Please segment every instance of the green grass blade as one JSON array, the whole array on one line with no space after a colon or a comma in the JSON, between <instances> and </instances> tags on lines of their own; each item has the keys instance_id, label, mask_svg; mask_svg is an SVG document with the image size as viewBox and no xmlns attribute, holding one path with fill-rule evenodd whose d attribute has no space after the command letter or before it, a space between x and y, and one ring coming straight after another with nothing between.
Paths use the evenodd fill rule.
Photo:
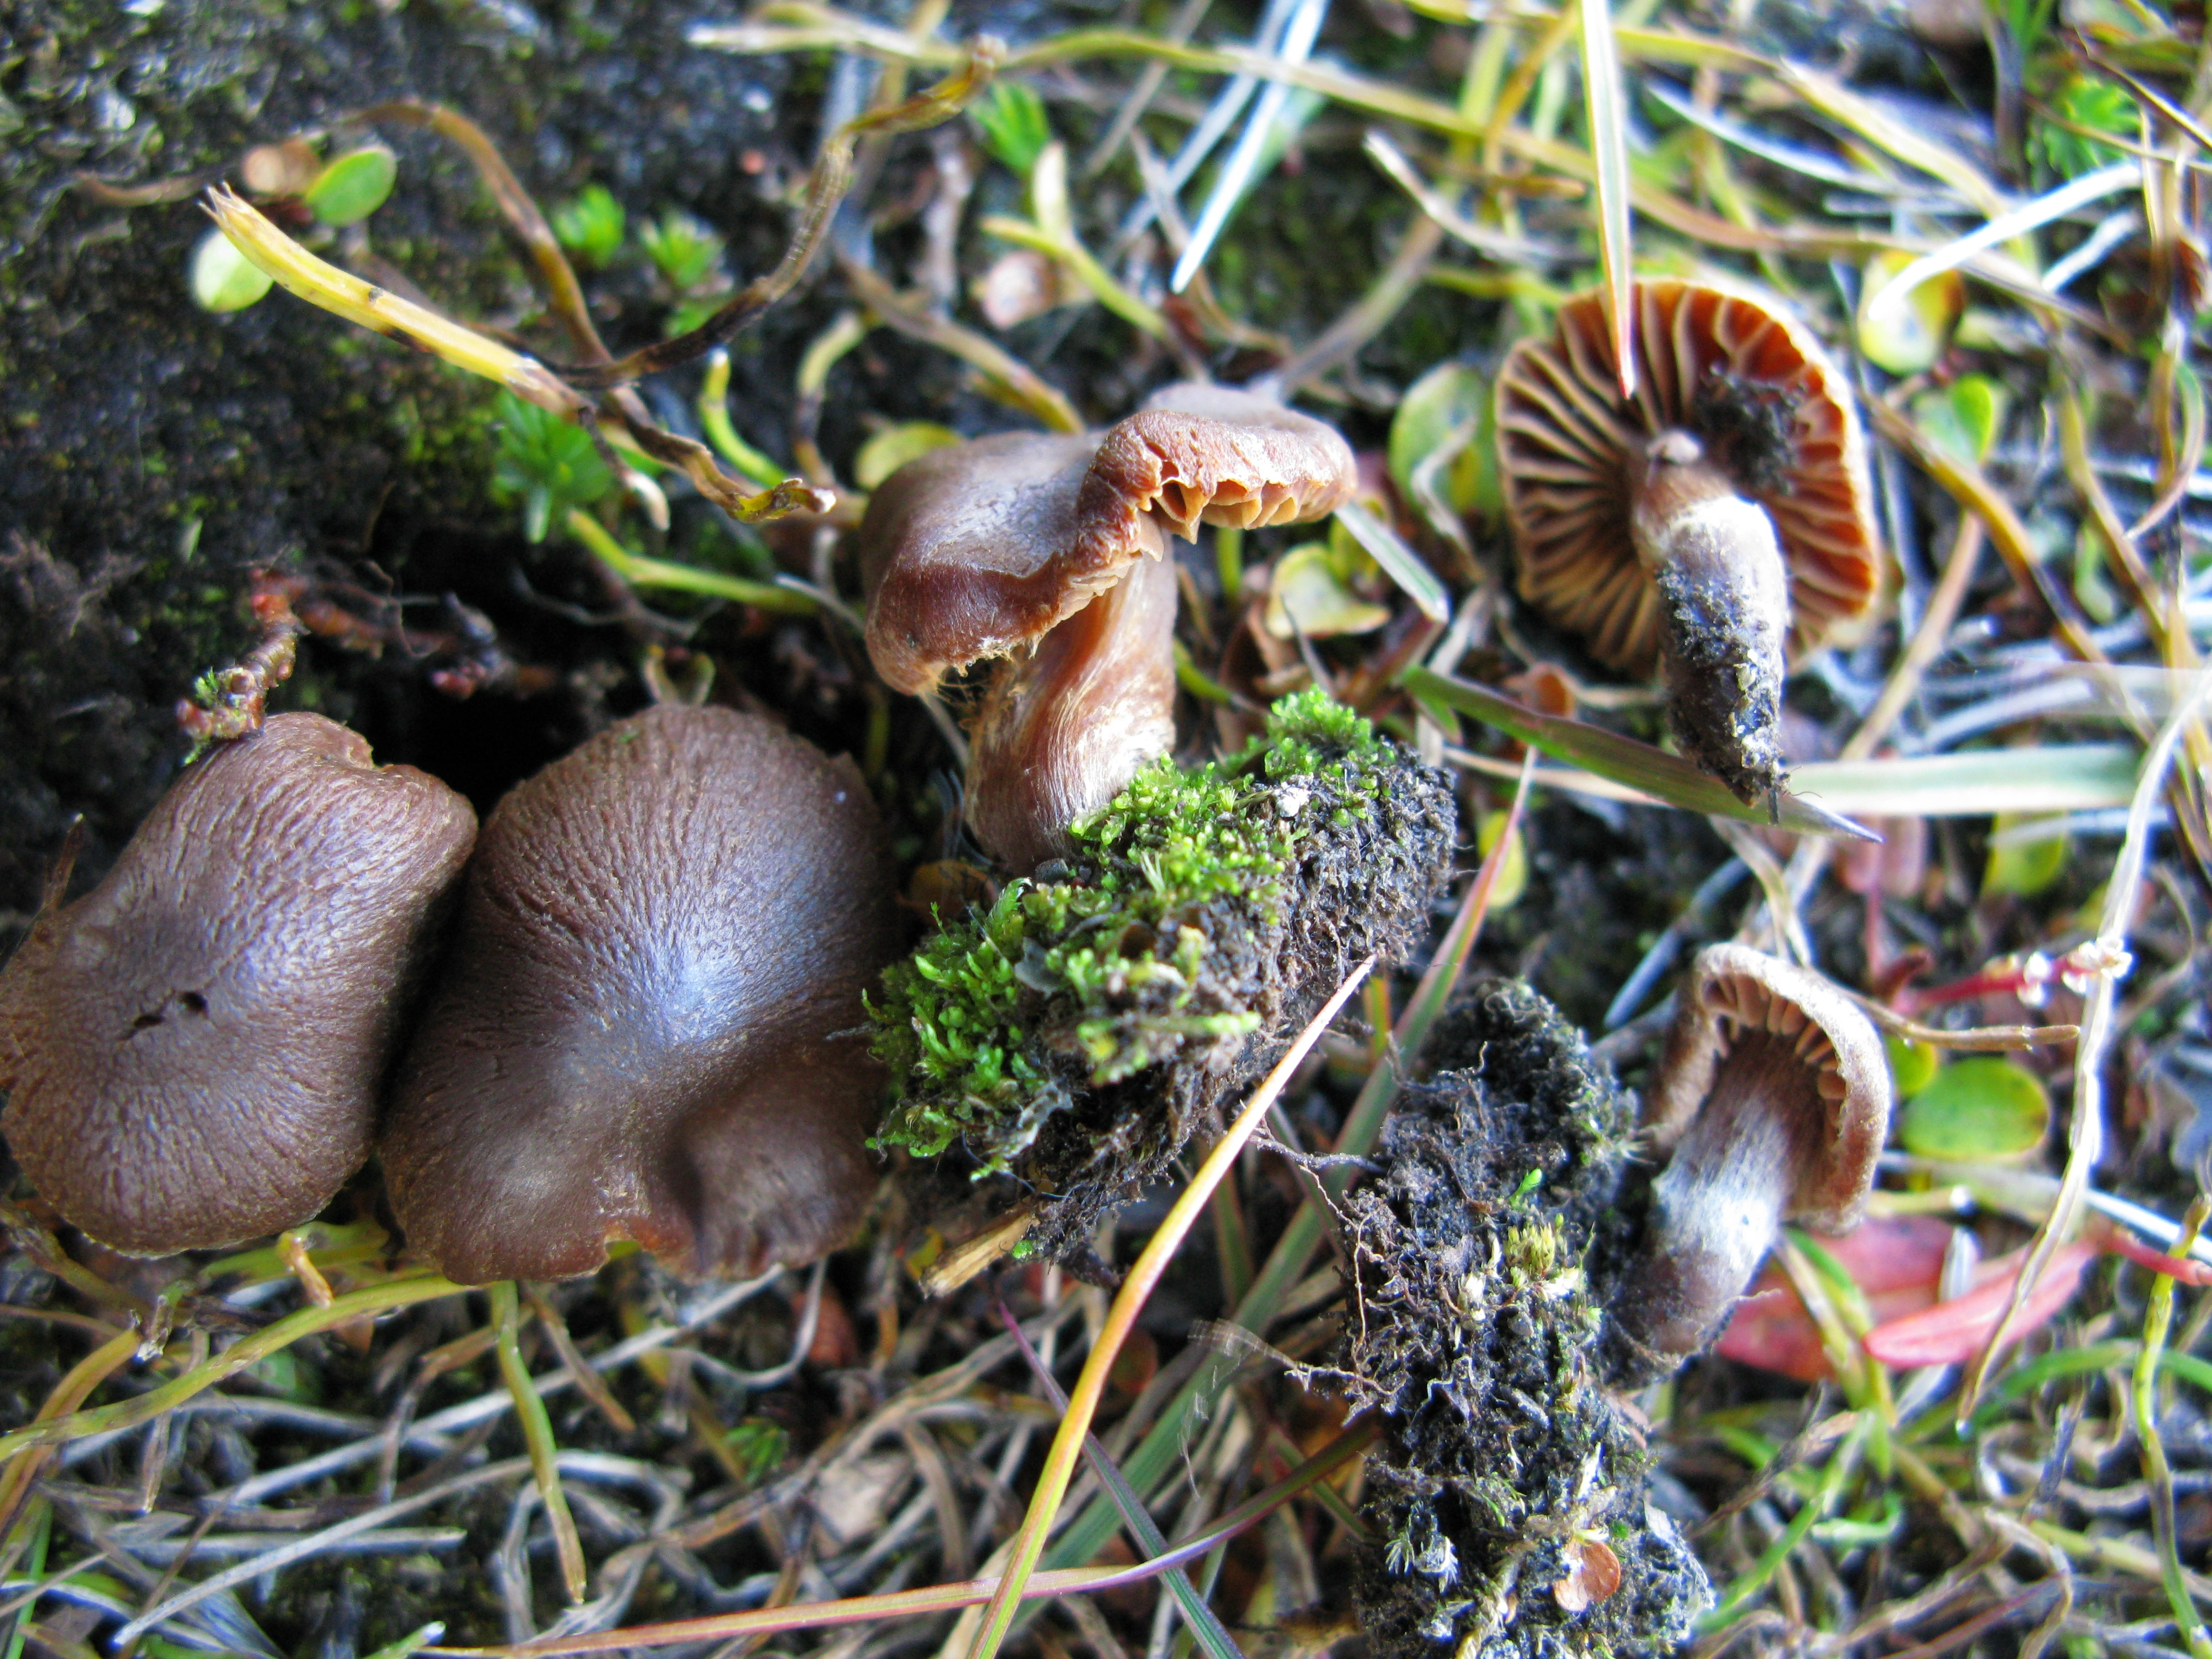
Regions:
<instances>
[{"instance_id":1,"label":"green grass blade","mask_svg":"<svg viewBox=\"0 0 2212 1659\"><path fill-rule=\"evenodd\" d=\"M1413 696L1484 720L1540 750L1681 809L1754 823L1770 823L1767 811L1740 802L1725 787L1680 758L1638 741L1579 721L1540 714L1487 689L1415 665L1402 673L1399 681ZM1878 842L1879 836L1790 790L1778 792L1775 824L1796 833Z\"/></svg>"}]
</instances>

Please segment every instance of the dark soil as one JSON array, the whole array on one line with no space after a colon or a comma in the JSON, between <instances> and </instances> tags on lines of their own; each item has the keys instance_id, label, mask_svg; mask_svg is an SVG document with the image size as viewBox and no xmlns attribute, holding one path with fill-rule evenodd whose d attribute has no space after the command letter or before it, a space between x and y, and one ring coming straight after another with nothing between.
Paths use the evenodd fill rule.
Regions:
<instances>
[{"instance_id":1,"label":"dark soil","mask_svg":"<svg viewBox=\"0 0 2212 1659\"><path fill-rule=\"evenodd\" d=\"M1382 1659L1669 1652L1711 1601L1705 1572L1670 1522L1646 1498L1644 1433L1607 1389L1597 1356L1601 1293L1618 1273L1624 1230L1613 1209L1629 1152L1633 1103L1547 1002L1517 981L1493 981L1474 986L1438 1028L1432 1050L1439 1068L1427 1086L1410 1090L1383 1135L1381 1174L1352 1195L1343 1231L1358 1268L1340 1381L1354 1405L1383 1413L1386 1439L1367 1461L1369 1528L1354 1595L1370 1642ZM1577 1584L1603 1580L1603 1552L1619 1565L1618 1589L1577 1611Z\"/></svg>"}]
</instances>

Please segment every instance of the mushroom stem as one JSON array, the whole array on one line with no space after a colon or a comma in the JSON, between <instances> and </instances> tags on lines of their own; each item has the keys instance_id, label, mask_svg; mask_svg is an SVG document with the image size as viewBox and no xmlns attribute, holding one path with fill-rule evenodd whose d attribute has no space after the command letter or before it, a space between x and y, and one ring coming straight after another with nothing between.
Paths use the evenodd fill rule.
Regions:
<instances>
[{"instance_id":1,"label":"mushroom stem","mask_svg":"<svg viewBox=\"0 0 2212 1659\"><path fill-rule=\"evenodd\" d=\"M1637 1291L1616 1301L1614 1316L1624 1333L1668 1371L1712 1340L1753 1276L1779 1228L1804 1152L1798 1143L1819 1108L1806 1100L1807 1076L1792 1037L1763 1030L1740 1030L1735 1046L1718 1066L1705 1107L1654 1187L1654 1210L1644 1263L1628 1281Z\"/></svg>"},{"instance_id":2,"label":"mushroom stem","mask_svg":"<svg viewBox=\"0 0 2212 1659\"><path fill-rule=\"evenodd\" d=\"M1024 872L1072 848L1066 831L1079 819L1107 805L1146 763L1174 744L1174 624L1178 599L1177 570L1171 556L1139 558L1126 579L1045 634L1028 657L1010 661L992 684L973 732L965 816L978 840L1013 867Z\"/></svg>"},{"instance_id":3,"label":"mushroom stem","mask_svg":"<svg viewBox=\"0 0 2212 1659\"><path fill-rule=\"evenodd\" d=\"M1661 671L1670 723L1687 757L1718 777L1742 800L1773 799L1787 775L1777 734L1790 616L1789 578L1773 522L1765 508L1739 495L1734 482L1690 432L1671 428L1641 447L1632 465L1631 528L1637 554L1660 591Z\"/></svg>"}]
</instances>

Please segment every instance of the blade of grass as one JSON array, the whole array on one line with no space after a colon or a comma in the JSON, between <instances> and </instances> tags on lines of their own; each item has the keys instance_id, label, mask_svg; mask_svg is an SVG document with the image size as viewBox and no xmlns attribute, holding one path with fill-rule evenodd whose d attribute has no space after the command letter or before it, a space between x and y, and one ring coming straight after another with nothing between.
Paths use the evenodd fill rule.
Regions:
<instances>
[{"instance_id":1,"label":"blade of grass","mask_svg":"<svg viewBox=\"0 0 2212 1659\"><path fill-rule=\"evenodd\" d=\"M1623 86L1608 0L1578 0L1587 133L1595 172L1596 225L1602 270L1604 309L1616 361L1619 391L1624 401L1632 400L1637 388L1631 238L1631 205Z\"/></svg>"},{"instance_id":2,"label":"blade of grass","mask_svg":"<svg viewBox=\"0 0 2212 1659\"><path fill-rule=\"evenodd\" d=\"M373 331L407 341L456 366L505 386L517 396L571 420L587 420L592 405L544 364L429 308L372 284L309 253L228 187L219 184L204 198L205 210L245 258L296 296Z\"/></svg>"},{"instance_id":3,"label":"blade of grass","mask_svg":"<svg viewBox=\"0 0 2212 1659\"><path fill-rule=\"evenodd\" d=\"M2131 1381L2130 1403L2146 1480L2150 1491L2154 1540L2159 1553L2164 1588L2185 1644L2195 1659L2212 1659L2212 1644L2184 1577L2177 1552L2173 1480L2159 1427L2157 1373L2171 1323L2175 1284L2172 1275L2155 1273L2147 1301L2142 1347ZM2181 1248L2168 1254L2185 1260L2206 1218L2209 1200L2200 1193L2183 1220Z\"/></svg>"},{"instance_id":4,"label":"blade of grass","mask_svg":"<svg viewBox=\"0 0 2212 1659\"><path fill-rule=\"evenodd\" d=\"M1512 845L1528 793L1525 778L1508 811L1506 825L1480 866L1443 943L1438 947L1345 1121L1333 1149L1337 1155L1363 1156L1376 1144L1408 1057L1418 1054L1450 997L1483 924L1490 897ZM1322 1240L1323 1214L1309 1202L1297 1209L1251 1289L1237 1304L1230 1322L1256 1334L1264 1334L1286 1295L1301 1280ZM1236 1366L1227 1359L1202 1370L1182 1389L1122 1468L1139 1492L1150 1490L1172 1468L1190 1417L1210 1402ZM1115 1521L1109 1505L1100 1500L1066 1530L1047 1559L1050 1566L1065 1567L1090 1560L1112 1534ZM1332 1199L1340 1197L1349 1182L1349 1171L1339 1168L1324 1175L1322 1186Z\"/></svg>"},{"instance_id":5,"label":"blade of grass","mask_svg":"<svg viewBox=\"0 0 2212 1659\"><path fill-rule=\"evenodd\" d=\"M1082 1443L1086 1459L1145 1554L1157 1558L1165 1553L1169 1545L1151 1514L1096 1437L1086 1431ZM1182 1609L1193 1638L1215 1659L1241 1659L1241 1650L1179 1565L1166 1570L1164 1582ZM1062 1414L1069 1411L1069 1398L1036 1354L1012 1311L1000 1301L998 1312L1042 1390Z\"/></svg>"},{"instance_id":6,"label":"blade of grass","mask_svg":"<svg viewBox=\"0 0 2212 1659\"><path fill-rule=\"evenodd\" d=\"M1960 1395L1957 1419L1962 1424L1970 1417L1993 1358L2006 1343L2022 1306L2059 1246L2077 1227L2092 1172L2102 1156L2106 1139L2102 1064L2113 1027L2117 984L2130 963L2125 944L2148 850L2153 811L2162 794L2167 768L2184 737L2212 700L2212 672L2200 677L2197 689L2166 722L2143 760L2124 839L2112 867L2096 941L2102 966L2091 975L2076 1046L2069 1154L2054 1209L2030 1248L2008 1308L1966 1373Z\"/></svg>"},{"instance_id":7,"label":"blade of grass","mask_svg":"<svg viewBox=\"0 0 2212 1659\"><path fill-rule=\"evenodd\" d=\"M580 1540L560 1479L557 1465L558 1449L543 1399L535 1390L519 1348L519 1298L514 1281L502 1281L489 1287L491 1313L495 1322L498 1364L514 1401L529 1453L533 1474L554 1539L566 1590L572 1606L582 1603L588 1588L587 1572Z\"/></svg>"},{"instance_id":8,"label":"blade of grass","mask_svg":"<svg viewBox=\"0 0 2212 1659\"><path fill-rule=\"evenodd\" d=\"M627 584L634 587L686 592L735 602L782 614L812 615L820 608L811 595L777 585L732 576L720 572L634 554L597 520L580 508L571 508L565 521L568 532Z\"/></svg>"},{"instance_id":9,"label":"blade of grass","mask_svg":"<svg viewBox=\"0 0 2212 1659\"><path fill-rule=\"evenodd\" d=\"M431 1273L399 1278L337 1297L326 1307L307 1307L240 1340L218 1356L146 1394L109 1406L76 1412L0 1436L0 1459L10 1458L29 1447L61 1444L88 1435L142 1425L305 1337L363 1316L424 1301L466 1293L465 1288Z\"/></svg>"},{"instance_id":10,"label":"blade of grass","mask_svg":"<svg viewBox=\"0 0 2212 1659\"><path fill-rule=\"evenodd\" d=\"M1789 791L1779 792L1777 817L1738 800L1725 787L1680 758L1628 738L1576 720L1540 714L1489 690L1415 664L1401 674L1398 683L1414 696L1479 718L1556 758L1579 764L1597 775L1640 790L1680 809L1759 824L1771 823L1793 832L1879 842L1875 834Z\"/></svg>"},{"instance_id":11,"label":"blade of grass","mask_svg":"<svg viewBox=\"0 0 2212 1659\"><path fill-rule=\"evenodd\" d=\"M1336 510L1335 518L1400 588L1408 595L1425 616L1439 623L1448 623L1451 615L1449 596L1444 586L1416 551L1388 523L1357 500L1346 501Z\"/></svg>"},{"instance_id":12,"label":"blade of grass","mask_svg":"<svg viewBox=\"0 0 2212 1659\"><path fill-rule=\"evenodd\" d=\"M94 1389L132 1359L141 1340L139 1331L128 1329L114 1336L70 1367L40 1407L35 1421L46 1424L69 1418ZM34 1479L52 1455L50 1442L18 1456L0 1479L0 1537L9 1534Z\"/></svg>"},{"instance_id":13,"label":"blade of grass","mask_svg":"<svg viewBox=\"0 0 2212 1659\"><path fill-rule=\"evenodd\" d=\"M1132 1267L1091 1349L1040 1474L1007 1570L988 1607L981 1630L971 1650L972 1659L993 1659L1011 1626L1024 1587L1036 1568L1119 1349L1181 1243L1249 1138L1330 1021L1374 964L1371 955L1355 967L1273 1068L1214 1146Z\"/></svg>"}]
</instances>

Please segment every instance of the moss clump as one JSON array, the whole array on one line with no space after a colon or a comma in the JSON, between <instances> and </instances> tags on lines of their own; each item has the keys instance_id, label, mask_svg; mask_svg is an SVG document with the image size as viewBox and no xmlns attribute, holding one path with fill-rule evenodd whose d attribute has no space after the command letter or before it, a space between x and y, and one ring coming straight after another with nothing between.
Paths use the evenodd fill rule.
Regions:
<instances>
[{"instance_id":1,"label":"moss clump","mask_svg":"<svg viewBox=\"0 0 2212 1659\"><path fill-rule=\"evenodd\" d=\"M1496 981L1474 989L1438 1028L1435 1051L1443 1069L1408 1097L1383 1133L1381 1176L1353 1191L1345 1227L1358 1277L1338 1382L1357 1406L1383 1413L1384 1443L1369 1457L1365 1516L1370 1528L1353 1592L1377 1659L1505 1658L1671 1652L1712 1599L1703 1570L1665 1516L1645 1499L1644 1436L1605 1392L1595 1348L1601 1322L1590 1280L1611 1281L1619 1231L1611 1214L1635 1121L1629 1099L1547 1002L1521 982ZM1593 1555L1603 1550L1619 1563L1619 1588L1584 1606Z\"/></svg>"},{"instance_id":2,"label":"moss clump","mask_svg":"<svg viewBox=\"0 0 2212 1659\"><path fill-rule=\"evenodd\" d=\"M1033 1188L1041 1207L1029 1241L1048 1254L1081 1250L1092 1222L1133 1184L1157 1174L1224 1093L1256 1074L1361 955L1399 953L1425 933L1428 905L1449 870L1456 823L1449 783L1322 694L1310 691L1278 702L1263 734L1237 756L1183 774L1163 761L1074 832L1079 848L1059 877L1012 883L988 912L951 923L887 975L885 994L873 1007L877 1049L900 1089L879 1139L925 1158L950 1153L977 1176L1010 1175Z\"/></svg>"}]
</instances>

